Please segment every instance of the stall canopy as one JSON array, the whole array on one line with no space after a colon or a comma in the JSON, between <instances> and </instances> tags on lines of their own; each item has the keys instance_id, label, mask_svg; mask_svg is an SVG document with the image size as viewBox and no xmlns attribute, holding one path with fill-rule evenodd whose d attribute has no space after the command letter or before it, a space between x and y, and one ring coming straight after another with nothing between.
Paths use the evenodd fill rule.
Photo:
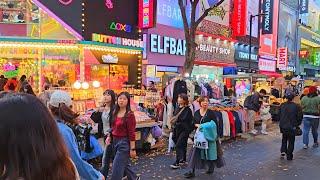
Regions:
<instances>
[{"instance_id":1,"label":"stall canopy","mask_svg":"<svg viewBox=\"0 0 320 180\"><path fill-rule=\"evenodd\" d=\"M278 78L279 77L283 77L282 74L274 72L263 71L259 71L259 73L265 75L269 77L273 77Z\"/></svg>"}]
</instances>

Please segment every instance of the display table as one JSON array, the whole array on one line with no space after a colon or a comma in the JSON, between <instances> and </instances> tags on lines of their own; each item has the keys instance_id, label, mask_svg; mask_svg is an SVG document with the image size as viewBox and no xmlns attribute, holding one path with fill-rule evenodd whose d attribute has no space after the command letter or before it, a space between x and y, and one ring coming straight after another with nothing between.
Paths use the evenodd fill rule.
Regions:
<instances>
[{"instance_id":1,"label":"display table","mask_svg":"<svg viewBox=\"0 0 320 180\"><path fill-rule=\"evenodd\" d=\"M147 151L148 150L152 147L150 145L149 147L148 138L152 136L152 129L153 127L158 125L158 123L153 120L147 120L149 121L141 122L137 123L136 128L136 149L141 150Z\"/></svg>"}]
</instances>

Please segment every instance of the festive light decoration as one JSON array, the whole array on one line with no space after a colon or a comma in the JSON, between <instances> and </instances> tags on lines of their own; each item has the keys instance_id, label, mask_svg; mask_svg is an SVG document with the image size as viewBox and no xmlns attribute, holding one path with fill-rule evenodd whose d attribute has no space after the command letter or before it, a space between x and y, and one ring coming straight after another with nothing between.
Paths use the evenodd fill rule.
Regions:
<instances>
[{"instance_id":1,"label":"festive light decoration","mask_svg":"<svg viewBox=\"0 0 320 180\"><path fill-rule=\"evenodd\" d=\"M73 85L74 88L76 89L80 89L82 84L78 81L76 81Z\"/></svg>"},{"instance_id":2,"label":"festive light decoration","mask_svg":"<svg viewBox=\"0 0 320 180\"><path fill-rule=\"evenodd\" d=\"M93 87L98 88L100 87L100 82L98 81L93 81L92 83Z\"/></svg>"},{"instance_id":3,"label":"festive light decoration","mask_svg":"<svg viewBox=\"0 0 320 180\"><path fill-rule=\"evenodd\" d=\"M89 89L90 86L88 82L82 82L81 87L84 89Z\"/></svg>"}]
</instances>

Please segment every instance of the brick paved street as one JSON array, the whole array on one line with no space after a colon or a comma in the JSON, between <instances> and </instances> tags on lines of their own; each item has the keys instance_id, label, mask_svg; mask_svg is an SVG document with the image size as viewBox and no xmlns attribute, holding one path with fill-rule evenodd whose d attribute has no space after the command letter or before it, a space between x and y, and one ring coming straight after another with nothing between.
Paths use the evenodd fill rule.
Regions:
<instances>
[{"instance_id":1,"label":"brick paved street","mask_svg":"<svg viewBox=\"0 0 320 180\"><path fill-rule=\"evenodd\" d=\"M293 161L281 160L279 151L281 140L281 135L278 130L277 125L273 125L273 131L267 136L260 135L253 137L249 135L245 140L241 140L230 142L224 144L226 165L223 169L216 169L214 174L210 176L206 175L203 171L198 171L195 179L208 180L216 179L237 180L242 179L247 180L255 180L259 179L264 180L301 180L320 180L320 148L316 149L311 148L307 150L302 150L302 137L298 137L296 141L296 148ZM173 154L167 155L160 155L154 156L152 153L148 155L141 157L136 163L135 167L141 176L143 180L156 179L184 179L183 174L187 170L184 168L177 170L171 170L169 166L175 160Z\"/></svg>"}]
</instances>

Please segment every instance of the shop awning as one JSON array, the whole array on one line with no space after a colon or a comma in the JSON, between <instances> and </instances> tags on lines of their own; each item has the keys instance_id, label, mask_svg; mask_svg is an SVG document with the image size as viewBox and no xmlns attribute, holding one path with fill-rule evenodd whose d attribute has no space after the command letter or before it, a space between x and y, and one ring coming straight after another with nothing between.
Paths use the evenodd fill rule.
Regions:
<instances>
[{"instance_id":1,"label":"shop awning","mask_svg":"<svg viewBox=\"0 0 320 180\"><path fill-rule=\"evenodd\" d=\"M267 78L267 76L263 74L247 73L245 74L229 75L224 75L221 77L226 78L234 79L243 78L252 78L250 77L255 78Z\"/></svg>"},{"instance_id":2,"label":"shop awning","mask_svg":"<svg viewBox=\"0 0 320 180\"><path fill-rule=\"evenodd\" d=\"M282 74L274 72L263 71L259 71L259 73L265 75L269 77L273 77L278 78L279 77L283 77Z\"/></svg>"},{"instance_id":3,"label":"shop awning","mask_svg":"<svg viewBox=\"0 0 320 180\"><path fill-rule=\"evenodd\" d=\"M195 60L194 64L197 65L203 65L212 66L227 67L236 67L238 66L234 63L224 63L220 62L208 61L203 61Z\"/></svg>"}]
</instances>

